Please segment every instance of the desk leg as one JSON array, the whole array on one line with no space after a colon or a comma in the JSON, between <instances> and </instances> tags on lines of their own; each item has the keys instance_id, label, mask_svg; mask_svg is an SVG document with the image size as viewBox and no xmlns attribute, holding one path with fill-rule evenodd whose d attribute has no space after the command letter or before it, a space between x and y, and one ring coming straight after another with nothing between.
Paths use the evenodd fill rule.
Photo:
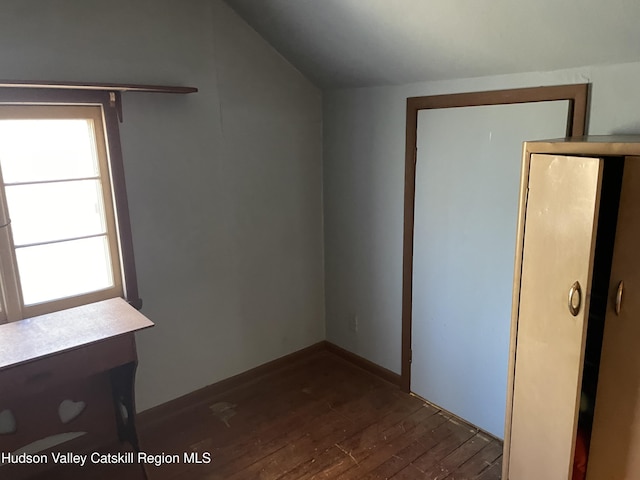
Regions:
<instances>
[{"instance_id":1,"label":"desk leg","mask_svg":"<svg viewBox=\"0 0 640 480\"><path fill-rule=\"evenodd\" d=\"M111 380L116 419L119 441L126 441L133 447L136 453L140 452L139 442L135 422L136 411L135 406L135 375L137 366L137 362L131 362L111 370ZM142 467L145 479L149 478L144 463Z\"/></svg>"}]
</instances>

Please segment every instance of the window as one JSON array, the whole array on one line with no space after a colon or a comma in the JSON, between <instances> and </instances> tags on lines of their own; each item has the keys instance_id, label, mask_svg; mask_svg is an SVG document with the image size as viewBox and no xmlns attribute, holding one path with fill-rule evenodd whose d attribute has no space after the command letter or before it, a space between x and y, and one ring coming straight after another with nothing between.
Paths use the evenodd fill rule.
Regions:
<instances>
[{"instance_id":1,"label":"window","mask_svg":"<svg viewBox=\"0 0 640 480\"><path fill-rule=\"evenodd\" d=\"M117 128L117 114L112 97L100 97L98 102L56 103L27 103L3 102L0 92L0 279L1 283L0 324L119 296L123 296L139 307L135 276ZM84 96L94 97L108 92L80 92Z\"/></svg>"}]
</instances>

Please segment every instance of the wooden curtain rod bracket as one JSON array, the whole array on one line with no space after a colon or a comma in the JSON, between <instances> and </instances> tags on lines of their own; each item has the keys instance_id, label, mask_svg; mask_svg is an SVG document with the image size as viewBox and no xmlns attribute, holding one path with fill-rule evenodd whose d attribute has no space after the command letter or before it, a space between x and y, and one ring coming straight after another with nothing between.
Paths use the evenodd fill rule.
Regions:
<instances>
[{"instance_id":1,"label":"wooden curtain rod bracket","mask_svg":"<svg viewBox=\"0 0 640 480\"><path fill-rule=\"evenodd\" d=\"M122 103L121 98L121 91L109 91L109 106L116 109L117 116L120 123L124 122L123 121Z\"/></svg>"}]
</instances>

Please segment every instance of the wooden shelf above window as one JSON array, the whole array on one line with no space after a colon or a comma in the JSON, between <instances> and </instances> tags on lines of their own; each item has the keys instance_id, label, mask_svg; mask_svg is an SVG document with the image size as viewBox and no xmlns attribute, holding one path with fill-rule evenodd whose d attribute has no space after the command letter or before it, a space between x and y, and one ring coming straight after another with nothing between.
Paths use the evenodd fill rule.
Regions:
<instances>
[{"instance_id":1,"label":"wooden shelf above window","mask_svg":"<svg viewBox=\"0 0 640 480\"><path fill-rule=\"evenodd\" d=\"M6 80L0 80L0 88L30 88L53 89L90 90L127 92L125 91L155 93L164 93L185 94L198 92L198 89L194 87L176 86L153 85L107 83L79 82L45 81L28 81Z\"/></svg>"}]
</instances>

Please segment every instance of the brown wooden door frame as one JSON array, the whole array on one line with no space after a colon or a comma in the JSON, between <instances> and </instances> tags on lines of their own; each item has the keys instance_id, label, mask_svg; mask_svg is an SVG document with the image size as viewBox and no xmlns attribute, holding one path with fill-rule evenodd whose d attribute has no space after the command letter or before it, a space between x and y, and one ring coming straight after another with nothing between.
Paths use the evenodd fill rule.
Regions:
<instances>
[{"instance_id":1,"label":"brown wooden door frame","mask_svg":"<svg viewBox=\"0 0 640 480\"><path fill-rule=\"evenodd\" d=\"M477 106L501 105L536 102L568 100L568 104L566 136L581 136L585 133L589 84L551 86L431 96L407 98L404 213L403 256L402 315L401 380L401 390L410 392L411 374L412 295L415 189L417 126L419 110Z\"/></svg>"}]
</instances>

